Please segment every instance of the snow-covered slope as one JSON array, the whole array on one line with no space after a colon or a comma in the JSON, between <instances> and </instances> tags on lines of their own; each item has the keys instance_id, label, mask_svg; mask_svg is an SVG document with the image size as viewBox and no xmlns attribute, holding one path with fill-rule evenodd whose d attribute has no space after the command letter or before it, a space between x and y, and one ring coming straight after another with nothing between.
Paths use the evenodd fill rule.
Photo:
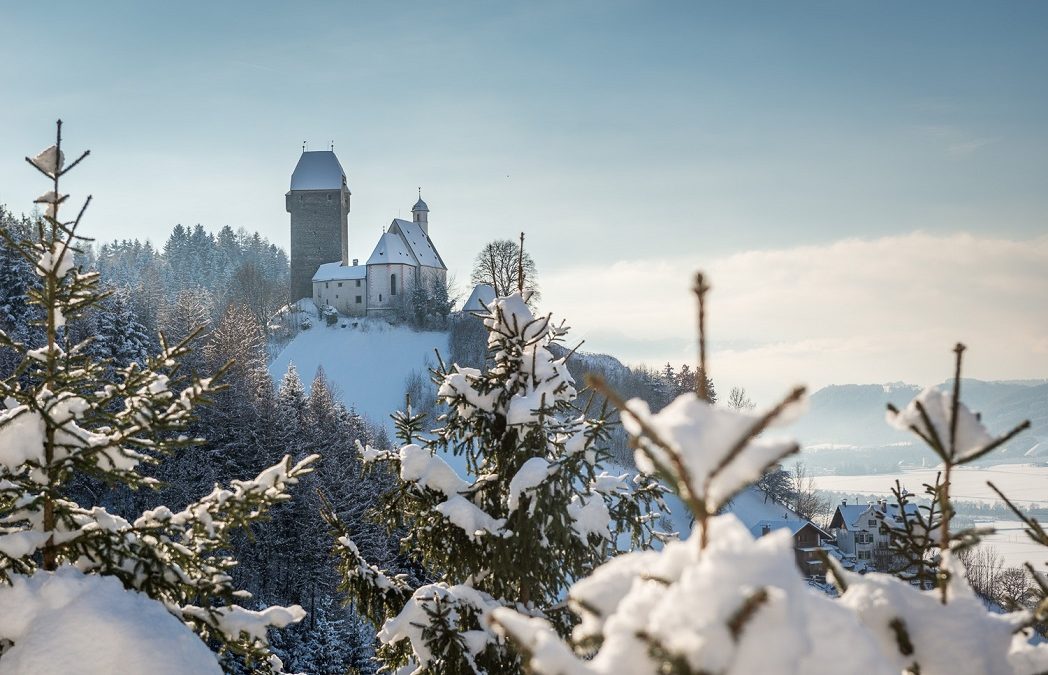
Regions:
<instances>
[{"instance_id":1,"label":"snow-covered slope","mask_svg":"<svg viewBox=\"0 0 1048 675\"><path fill-rule=\"evenodd\" d=\"M392 424L389 415L404 405L405 380L415 371L421 372L425 378L428 369L436 363L435 348L446 358L448 351L448 334L441 332L417 332L405 327L391 326L381 321L344 319L331 327L318 320L311 328L300 332L283 348L270 365L270 373L278 384L293 363L308 391L318 367L322 367L341 400L372 420L392 430Z\"/></svg>"},{"instance_id":2,"label":"snow-covered slope","mask_svg":"<svg viewBox=\"0 0 1048 675\"><path fill-rule=\"evenodd\" d=\"M53 573L40 571L29 577L15 575L10 586L0 585L0 639L14 644L4 654L0 672L13 674L76 673L80 675L103 675L113 673L149 673L158 675L219 674L221 670L214 656L204 643L160 604L141 593L125 590L115 577L83 574L71 567L62 567Z\"/></svg>"}]
</instances>

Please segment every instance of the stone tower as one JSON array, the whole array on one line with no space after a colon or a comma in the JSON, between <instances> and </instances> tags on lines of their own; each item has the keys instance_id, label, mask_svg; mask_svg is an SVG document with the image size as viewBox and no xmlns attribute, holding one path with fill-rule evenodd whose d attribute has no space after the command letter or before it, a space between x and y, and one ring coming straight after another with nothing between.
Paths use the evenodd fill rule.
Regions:
<instances>
[{"instance_id":1,"label":"stone tower","mask_svg":"<svg viewBox=\"0 0 1048 675\"><path fill-rule=\"evenodd\" d=\"M419 199L412 208L412 220L420 225L421 229L428 235L428 214L429 210L427 204L421 199L420 188L419 190Z\"/></svg>"},{"instance_id":2,"label":"stone tower","mask_svg":"<svg viewBox=\"0 0 1048 675\"><path fill-rule=\"evenodd\" d=\"M350 209L350 192L343 169L333 151L303 151L291 178L290 190L286 195L286 209L290 216L290 246L291 302L312 296L312 278L321 264L339 261L345 266L348 262L348 216Z\"/></svg>"}]
</instances>

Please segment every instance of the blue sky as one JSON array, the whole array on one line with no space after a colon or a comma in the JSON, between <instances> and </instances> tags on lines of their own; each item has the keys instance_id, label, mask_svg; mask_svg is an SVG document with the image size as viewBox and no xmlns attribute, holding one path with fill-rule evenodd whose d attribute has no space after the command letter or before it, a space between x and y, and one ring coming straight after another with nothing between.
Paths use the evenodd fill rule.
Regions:
<instances>
[{"instance_id":1,"label":"blue sky","mask_svg":"<svg viewBox=\"0 0 1048 675\"><path fill-rule=\"evenodd\" d=\"M351 249L366 259L383 224L408 212L418 185L430 206L434 237L453 271L465 281L473 254L485 241L525 230L544 283L547 309L567 316L590 347L653 363L692 359L687 281L694 268L721 269L736 289L717 285L723 320L711 319L725 381L765 394L788 380L837 381L933 380L948 372L948 340L967 339L986 351L972 374L987 377L1048 377L1048 321L1028 309L1043 305L1047 258L1016 266L1014 251L1042 251L1048 217L1048 4L1031 2L729 3L556 2L536 3L71 3L7 3L0 11L0 203L23 209L41 189L20 157L47 144L54 118L65 118L69 143L92 148L93 156L69 188L96 194L88 229L100 238L145 237L161 242L174 223L245 226L286 245L288 224L282 198L303 140L318 150L333 140L353 191ZM948 311L935 303L974 276L1001 292L990 301L1008 308L1026 342L988 331L975 300ZM942 288L923 305L884 302L872 284L850 284L847 273L865 265L900 280ZM839 365L826 360L827 346L815 347L794 372L761 355L827 338L843 312L868 314L869 323L838 330ZM844 281L812 285L803 298L778 273L808 259L824 264L846 249L856 260L838 259ZM880 330L886 345L899 322L921 336L875 358L845 346ZM771 322L732 316L761 293L759 306L783 312ZM994 268L962 256L957 237L973 237L972 251L999 251ZM928 247L924 257L907 250L907 263L870 258L896 250L884 242ZM779 261L779 269L747 268L762 255ZM595 285L610 299L603 311L594 311ZM825 301L820 293L853 287L852 294ZM946 267L961 281L944 281Z\"/></svg>"}]
</instances>

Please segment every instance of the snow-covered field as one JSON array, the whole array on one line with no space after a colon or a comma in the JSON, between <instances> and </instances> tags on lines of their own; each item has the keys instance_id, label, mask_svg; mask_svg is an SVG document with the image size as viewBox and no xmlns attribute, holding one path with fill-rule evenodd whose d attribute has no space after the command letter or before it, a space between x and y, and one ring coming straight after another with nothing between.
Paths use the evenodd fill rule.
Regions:
<instances>
[{"instance_id":1,"label":"snow-covered field","mask_svg":"<svg viewBox=\"0 0 1048 675\"><path fill-rule=\"evenodd\" d=\"M448 334L441 332L417 332L405 327L395 327L376 320L342 319L337 325L329 326L316 320L312 328L300 332L277 356L268 368L277 384L293 363L308 391L318 367L322 366L341 400L375 422L393 430L389 414L404 406L405 380L416 370L428 378L428 369L436 363L435 348L446 358L448 351Z\"/></svg>"},{"instance_id":2,"label":"snow-covered field","mask_svg":"<svg viewBox=\"0 0 1048 675\"><path fill-rule=\"evenodd\" d=\"M967 501L998 502L998 498L986 484L990 480L1017 504L1027 506L1033 503L1048 504L1048 466L1003 464L985 467L955 469L952 480L953 486L951 492L954 498ZM827 475L814 477L815 485L818 489L830 491L890 496L896 480L912 492L922 493L922 484L934 482L937 471L933 468L908 471L890 474L848 475Z\"/></svg>"},{"instance_id":3,"label":"snow-covered field","mask_svg":"<svg viewBox=\"0 0 1048 675\"><path fill-rule=\"evenodd\" d=\"M991 503L1000 501L987 485L990 480L1018 505L1048 504L1048 467L1031 465L1006 464L987 467L961 468L954 472L952 493L956 499ZM917 493L922 493L922 484L934 481L936 474L935 469L922 469L891 474L881 474L846 476L816 476L814 480L818 489L849 493L875 494L891 497L890 490L897 478L905 488ZM1003 559L1005 566L1019 566L1028 561L1040 566L1048 557L1043 547L1034 544L1022 530L1022 524L1016 520L1000 520L986 525L994 527L998 532L983 538L984 545L993 546Z\"/></svg>"},{"instance_id":4,"label":"snow-covered field","mask_svg":"<svg viewBox=\"0 0 1048 675\"><path fill-rule=\"evenodd\" d=\"M992 523L985 523L985 526L993 526L997 532L982 538L982 545L992 546L1001 557L1005 567L1021 567L1024 563L1029 562L1039 569L1043 569L1044 565L1048 560L1048 551L1043 547L1033 542L1023 530L1023 524L1016 520L999 520Z\"/></svg>"}]
</instances>

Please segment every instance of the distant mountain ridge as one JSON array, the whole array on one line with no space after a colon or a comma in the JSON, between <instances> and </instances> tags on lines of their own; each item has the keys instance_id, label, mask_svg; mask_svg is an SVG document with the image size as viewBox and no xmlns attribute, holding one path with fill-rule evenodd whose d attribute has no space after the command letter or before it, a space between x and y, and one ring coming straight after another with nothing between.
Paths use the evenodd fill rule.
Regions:
<instances>
[{"instance_id":1,"label":"distant mountain ridge","mask_svg":"<svg viewBox=\"0 0 1048 675\"><path fill-rule=\"evenodd\" d=\"M885 410L888 402L903 408L922 388L915 385L899 382L887 384L851 384L826 386L811 395L809 412L796 423L792 430L806 448L824 448L828 446L854 446L858 448L889 447L912 441L912 437L885 424ZM961 378L961 400L972 410L979 413L991 432L1002 433L1028 418L1033 428L1010 443L1006 449L994 454L997 459L1022 456L1048 458L1048 380L990 381ZM941 389L952 388L952 379L937 386Z\"/></svg>"}]
</instances>

